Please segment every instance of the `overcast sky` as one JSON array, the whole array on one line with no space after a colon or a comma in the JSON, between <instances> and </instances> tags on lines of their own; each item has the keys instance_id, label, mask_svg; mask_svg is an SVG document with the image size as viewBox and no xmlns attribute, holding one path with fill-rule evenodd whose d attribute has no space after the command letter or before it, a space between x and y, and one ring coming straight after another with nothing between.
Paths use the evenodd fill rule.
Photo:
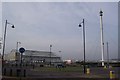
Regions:
<instances>
[{"instance_id":1,"label":"overcast sky","mask_svg":"<svg viewBox=\"0 0 120 80\"><path fill-rule=\"evenodd\" d=\"M19 41L22 43L18 46L20 47L24 47L25 49L36 50L41 51L39 50L45 51L49 51L49 44L53 45L52 48L52 52L55 52L57 55L62 56L63 59L77 59L82 60L83 58L83 49L82 28L78 27L78 23L82 22L83 17L85 19L86 39L86 59L89 60L100 60L101 58L100 35L100 23L99 12L101 8L103 11L103 22L104 32L105 52L105 59L106 57L106 42L109 42L109 48L110 58L117 58L118 54L118 3L116 2L104 2L100 3L94 2L57 2L59 3L51 2L3 2L2 7L2 25L4 26L6 18L10 23L11 23L15 25L15 29L12 29L9 24L7 27L6 48L6 53L9 53L11 50L16 48L16 42Z\"/></svg>"}]
</instances>

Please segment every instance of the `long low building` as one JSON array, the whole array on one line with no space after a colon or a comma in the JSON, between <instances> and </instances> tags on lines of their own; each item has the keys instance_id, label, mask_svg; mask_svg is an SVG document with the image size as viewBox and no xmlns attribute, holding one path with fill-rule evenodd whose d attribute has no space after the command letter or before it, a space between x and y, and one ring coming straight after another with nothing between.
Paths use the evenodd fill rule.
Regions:
<instances>
[{"instance_id":1,"label":"long low building","mask_svg":"<svg viewBox=\"0 0 120 80\"><path fill-rule=\"evenodd\" d=\"M62 62L61 57L57 56L55 53L47 51L41 51L29 50L25 50L25 51L22 56L22 61L25 63L30 63L45 64L49 64L52 63L50 64L61 63ZM15 62L19 63L21 59L21 57L20 53L15 50L12 50L11 52L5 55L5 57L6 61L11 62Z\"/></svg>"}]
</instances>

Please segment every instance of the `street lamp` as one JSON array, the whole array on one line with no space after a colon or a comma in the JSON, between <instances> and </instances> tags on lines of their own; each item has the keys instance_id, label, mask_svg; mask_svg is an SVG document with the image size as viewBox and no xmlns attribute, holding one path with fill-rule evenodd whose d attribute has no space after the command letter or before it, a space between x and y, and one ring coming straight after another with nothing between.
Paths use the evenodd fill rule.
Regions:
<instances>
[{"instance_id":1,"label":"street lamp","mask_svg":"<svg viewBox=\"0 0 120 80\"><path fill-rule=\"evenodd\" d=\"M99 13L100 15L100 27L101 31L100 29L101 33L101 48L102 60L102 66L104 66L104 43L103 30L103 21L102 17L103 15L103 11L101 9Z\"/></svg>"},{"instance_id":2,"label":"street lamp","mask_svg":"<svg viewBox=\"0 0 120 80\"><path fill-rule=\"evenodd\" d=\"M51 49L52 45L50 45L50 67L51 65Z\"/></svg>"},{"instance_id":3,"label":"street lamp","mask_svg":"<svg viewBox=\"0 0 120 80\"><path fill-rule=\"evenodd\" d=\"M4 61L4 56L5 48L5 44L6 36L7 24L10 24L12 28L15 28L14 25L8 22L7 21L6 19L5 26L4 33L3 46L3 52L2 57L2 61Z\"/></svg>"},{"instance_id":4,"label":"street lamp","mask_svg":"<svg viewBox=\"0 0 120 80\"><path fill-rule=\"evenodd\" d=\"M83 23L83 39L84 51L84 66L83 64L84 68L84 75L86 73L85 60L85 27L84 18L83 20L79 25L79 27L82 27L81 23L82 25Z\"/></svg>"},{"instance_id":5,"label":"street lamp","mask_svg":"<svg viewBox=\"0 0 120 80\"><path fill-rule=\"evenodd\" d=\"M18 44L21 44L21 42L17 42L16 47L16 64L19 59L17 57L19 53L18 50ZM19 54L19 56L20 56L20 55Z\"/></svg>"},{"instance_id":6,"label":"street lamp","mask_svg":"<svg viewBox=\"0 0 120 80\"><path fill-rule=\"evenodd\" d=\"M18 52L18 44L21 44L21 42L17 42L16 47L16 52Z\"/></svg>"},{"instance_id":7,"label":"street lamp","mask_svg":"<svg viewBox=\"0 0 120 80\"><path fill-rule=\"evenodd\" d=\"M6 73L6 69L4 69L4 58L5 46L6 33L7 28L7 24L10 24L13 29L14 27L14 25L8 22L7 21L6 19L4 32L3 45L3 49L2 53L3 51L2 58L2 70L3 70L5 71L2 71L2 75L4 75Z\"/></svg>"}]
</instances>

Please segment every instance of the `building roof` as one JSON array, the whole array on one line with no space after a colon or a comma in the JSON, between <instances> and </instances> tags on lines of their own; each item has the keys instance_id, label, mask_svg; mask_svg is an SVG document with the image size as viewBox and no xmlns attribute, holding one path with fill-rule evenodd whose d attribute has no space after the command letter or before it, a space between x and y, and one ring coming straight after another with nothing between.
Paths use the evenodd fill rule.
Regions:
<instances>
[{"instance_id":1,"label":"building roof","mask_svg":"<svg viewBox=\"0 0 120 80\"><path fill-rule=\"evenodd\" d=\"M22 54L25 56L39 56L46 57L50 57L50 52L48 51L42 51L30 50L24 50L26 51ZM51 53L51 57L59 57L59 56L52 52ZM16 50L15 49L10 52L15 52Z\"/></svg>"},{"instance_id":2,"label":"building roof","mask_svg":"<svg viewBox=\"0 0 120 80\"><path fill-rule=\"evenodd\" d=\"M50 52L46 51L40 51L30 50L26 50L23 55L34 56L41 56L50 57ZM51 57L58 57L55 53L51 52Z\"/></svg>"}]
</instances>

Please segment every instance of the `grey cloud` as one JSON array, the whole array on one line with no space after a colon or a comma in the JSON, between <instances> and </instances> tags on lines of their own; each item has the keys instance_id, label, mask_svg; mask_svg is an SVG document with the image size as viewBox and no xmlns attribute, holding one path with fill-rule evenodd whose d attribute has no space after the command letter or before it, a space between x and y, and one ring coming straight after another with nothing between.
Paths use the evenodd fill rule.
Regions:
<instances>
[{"instance_id":1,"label":"grey cloud","mask_svg":"<svg viewBox=\"0 0 120 80\"><path fill-rule=\"evenodd\" d=\"M27 3L27 2L24 2L24 3L3 3L3 23L5 21L5 19L8 19L11 23L15 24L16 28L14 30L11 30L9 27L7 31L7 42L6 45L8 46L6 47L7 52L9 52L12 48L15 48L15 46L17 41L21 41L22 44L20 45L26 47L27 49L35 49L35 50L49 50L49 45L52 44L55 46L53 47L53 51L55 51L57 54L59 54L58 51L61 50L62 52L61 55L63 58L76 58L77 59L83 59L82 28L80 28L78 26L79 23L82 21L83 18L85 18L85 27L86 27L86 53L88 57L87 59L94 59L92 58L92 55L96 55L97 56L96 59L100 59L100 27L99 27L99 9L102 8L103 11L104 11L104 16L103 19L104 19L104 28L105 28L105 41L109 40L112 45L111 45L111 47L114 46L114 48L112 48L113 53L114 52L117 53L116 49L115 48L117 48L116 45L117 44L117 32L116 31L117 30L117 15L113 15L111 12L115 12L115 14L117 14L117 4L116 3L81 3L81 2L64 3L55 3L55 2L49 3L48 1L47 3L40 2L40 3ZM111 32L108 31L112 31L113 32L112 35L110 35ZM112 43L112 41L116 42L115 44ZM112 24L112 23L116 23L116 24ZM112 38L112 40L109 37L111 37ZM106 35L107 32L109 33ZM106 37L108 35L109 37ZM107 28L109 26L109 28ZM115 26L114 28L113 26Z\"/></svg>"}]
</instances>

